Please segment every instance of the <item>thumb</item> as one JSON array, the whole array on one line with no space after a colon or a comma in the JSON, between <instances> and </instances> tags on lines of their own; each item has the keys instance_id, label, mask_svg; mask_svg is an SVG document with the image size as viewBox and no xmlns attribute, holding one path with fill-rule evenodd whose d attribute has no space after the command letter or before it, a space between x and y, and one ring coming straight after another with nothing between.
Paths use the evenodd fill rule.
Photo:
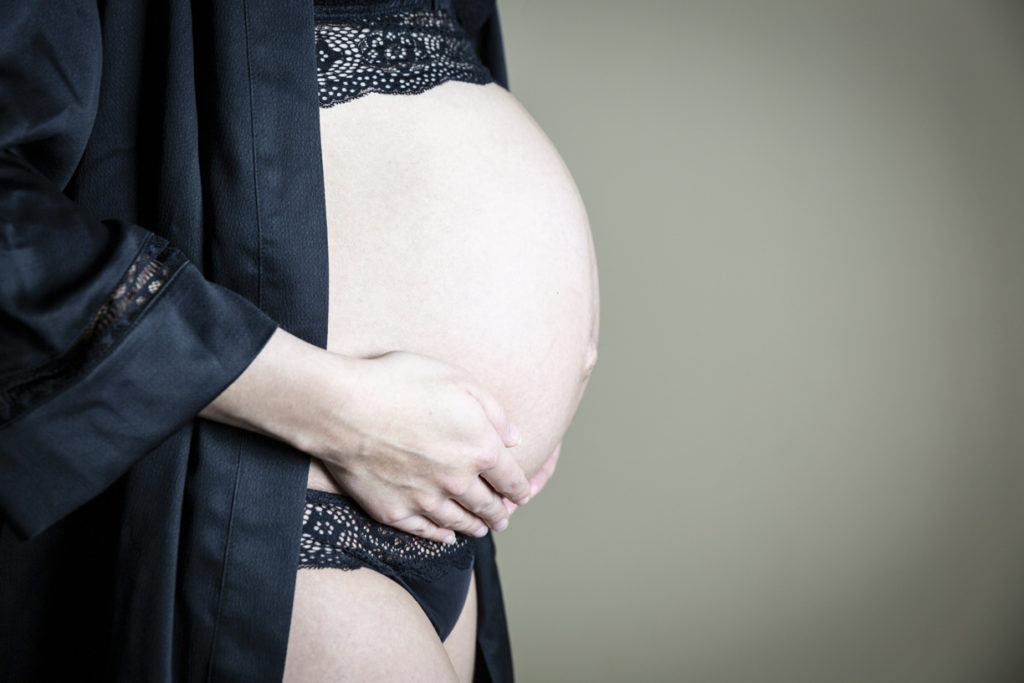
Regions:
<instances>
[{"instance_id":1,"label":"thumb","mask_svg":"<svg viewBox=\"0 0 1024 683\"><path fill-rule=\"evenodd\" d=\"M505 411L496 398L483 388L472 383L468 383L465 388L478 402L482 407L487 417L504 443L506 447L514 447L521 443L522 437L516 425L510 420Z\"/></svg>"}]
</instances>

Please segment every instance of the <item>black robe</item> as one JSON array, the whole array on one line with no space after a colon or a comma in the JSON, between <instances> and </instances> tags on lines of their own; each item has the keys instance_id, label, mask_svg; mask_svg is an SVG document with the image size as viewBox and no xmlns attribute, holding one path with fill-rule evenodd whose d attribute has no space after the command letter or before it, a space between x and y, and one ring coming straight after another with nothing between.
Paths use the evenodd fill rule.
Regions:
<instances>
[{"instance_id":1,"label":"black robe","mask_svg":"<svg viewBox=\"0 0 1024 683\"><path fill-rule=\"evenodd\" d=\"M279 680L283 671L309 458L280 442L194 416L242 372L278 326L318 346L326 343L328 268L311 0L0 0L0 680ZM490 537L481 542L477 573L480 597L477 673L479 679L511 680L511 657ZM497 15L490 1L457 3L460 18L497 81L507 86Z\"/></svg>"}]
</instances>

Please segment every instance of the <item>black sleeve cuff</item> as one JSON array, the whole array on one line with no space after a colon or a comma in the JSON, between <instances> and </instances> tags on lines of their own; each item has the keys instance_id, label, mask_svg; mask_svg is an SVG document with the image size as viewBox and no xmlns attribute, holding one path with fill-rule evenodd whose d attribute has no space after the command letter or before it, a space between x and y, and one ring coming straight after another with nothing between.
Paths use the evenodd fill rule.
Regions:
<instances>
[{"instance_id":1,"label":"black sleeve cuff","mask_svg":"<svg viewBox=\"0 0 1024 683\"><path fill-rule=\"evenodd\" d=\"M34 536L109 486L144 455L185 424L245 370L277 328L277 324L243 297L206 280L190 262L178 260L173 249L160 267L173 264L155 291L148 292L150 277L142 286L149 294L136 310L118 311L120 329L101 328L100 333L115 335L108 345L90 346L92 356L84 359L78 374L46 389L47 395L34 394L0 424L0 504L14 530L24 538ZM102 310L91 329L102 320Z\"/></svg>"}]
</instances>

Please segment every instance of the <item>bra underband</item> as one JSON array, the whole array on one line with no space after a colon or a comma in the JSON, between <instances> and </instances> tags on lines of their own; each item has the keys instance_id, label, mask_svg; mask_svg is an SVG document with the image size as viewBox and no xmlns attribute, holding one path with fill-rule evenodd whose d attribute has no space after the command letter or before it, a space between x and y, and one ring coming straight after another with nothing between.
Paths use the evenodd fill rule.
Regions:
<instances>
[{"instance_id":1,"label":"bra underband","mask_svg":"<svg viewBox=\"0 0 1024 683\"><path fill-rule=\"evenodd\" d=\"M435 8L436 3L412 2L372 2L368 4L314 4L314 12L319 106L326 108L355 99L369 93L394 94L418 94L447 81L459 81L478 84L491 83L493 79L487 67L482 64L471 42L451 11Z\"/></svg>"}]
</instances>

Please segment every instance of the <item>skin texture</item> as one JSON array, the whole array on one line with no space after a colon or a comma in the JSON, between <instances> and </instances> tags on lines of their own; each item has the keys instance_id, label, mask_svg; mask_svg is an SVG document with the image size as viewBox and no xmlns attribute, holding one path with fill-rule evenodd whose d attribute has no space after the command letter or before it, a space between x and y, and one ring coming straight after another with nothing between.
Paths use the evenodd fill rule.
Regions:
<instances>
[{"instance_id":1,"label":"skin texture","mask_svg":"<svg viewBox=\"0 0 1024 683\"><path fill-rule=\"evenodd\" d=\"M352 571L324 570L299 571L284 676L285 682L372 681L403 683L409 681L472 681L475 648L476 590L473 583L457 625L442 645L428 619L413 598L395 582L370 570L361 569Z\"/></svg>"},{"instance_id":2,"label":"skin texture","mask_svg":"<svg viewBox=\"0 0 1024 683\"><path fill-rule=\"evenodd\" d=\"M330 272L330 301L327 348L341 354L370 359L396 349L423 354L463 368L491 392L524 436L512 453L529 477L551 456L568 427L596 359L598 308L596 267L587 217L574 182L550 141L514 97L500 86L449 82L414 97L370 95L321 111L321 139L324 169ZM329 479L312 468L310 486L330 488Z\"/></svg>"}]
</instances>

